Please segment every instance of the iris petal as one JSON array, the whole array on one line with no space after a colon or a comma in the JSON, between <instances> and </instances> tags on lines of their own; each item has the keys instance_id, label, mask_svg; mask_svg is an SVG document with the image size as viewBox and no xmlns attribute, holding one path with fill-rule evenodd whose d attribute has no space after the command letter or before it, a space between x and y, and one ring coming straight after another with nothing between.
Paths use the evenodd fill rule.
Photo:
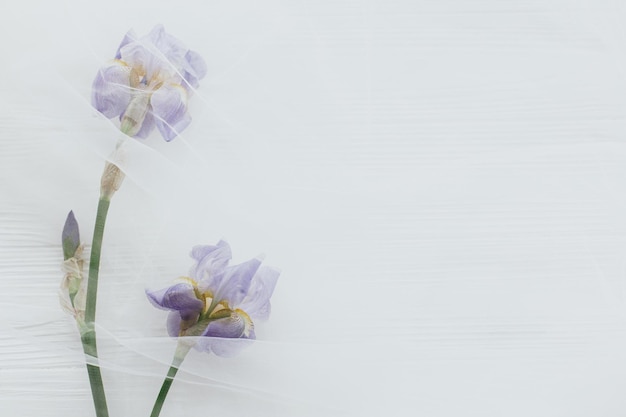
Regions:
<instances>
[{"instance_id":1,"label":"iris petal","mask_svg":"<svg viewBox=\"0 0 626 417\"><path fill-rule=\"evenodd\" d=\"M214 321L209 324L206 330L203 334L203 336L227 338L238 338L243 336L246 326L245 320L239 315L233 313L230 317Z\"/></svg>"},{"instance_id":2,"label":"iris petal","mask_svg":"<svg viewBox=\"0 0 626 417\"><path fill-rule=\"evenodd\" d=\"M168 310L174 310L182 313L201 311L204 305L203 302L196 297L194 289L192 285L187 283L179 283L164 289L153 291L146 291L147 296L155 307Z\"/></svg>"},{"instance_id":3,"label":"iris petal","mask_svg":"<svg viewBox=\"0 0 626 417\"><path fill-rule=\"evenodd\" d=\"M187 91L179 85L165 84L151 95L151 104L156 126L166 141L171 141L190 124L191 118L187 111Z\"/></svg>"},{"instance_id":4,"label":"iris petal","mask_svg":"<svg viewBox=\"0 0 626 417\"><path fill-rule=\"evenodd\" d=\"M205 61L197 52L190 50L185 54L185 60L183 64L183 77L191 87L196 88L199 86L199 80L205 76L207 72L207 67Z\"/></svg>"},{"instance_id":5,"label":"iris petal","mask_svg":"<svg viewBox=\"0 0 626 417\"><path fill-rule=\"evenodd\" d=\"M229 318L218 320L209 324L202 338L197 342L197 349L201 351L212 352L219 356L226 357L230 357L234 356L256 338L251 323L248 318L233 312L233 315Z\"/></svg>"},{"instance_id":6,"label":"iris petal","mask_svg":"<svg viewBox=\"0 0 626 417\"><path fill-rule=\"evenodd\" d=\"M197 262L190 272L190 276L198 281L201 281L202 285L208 287L212 286L213 280L226 266L231 258L231 252L230 247L226 241L219 241L217 245L201 245L195 246L192 250L191 255Z\"/></svg>"},{"instance_id":7,"label":"iris petal","mask_svg":"<svg viewBox=\"0 0 626 417\"><path fill-rule=\"evenodd\" d=\"M281 271L274 268L265 266L260 268L254 276L250 285L247 295L239 307L255 319L266 320L270 316L271 308L270 299L272 295Z\"/></svg>"},{"instance_id":8,"label":"iris petal","mask_svg":"<svg viewBox=\"0 0 626 417\"><path fill-rule=\"evenodd\" d=\"M168 64L174 67L176 71L180 71L182 66L187 49L182 42L173 36L167 33L162 25L156 25L153 29L146 37L147 41L156 47L156 48L168 62Z\"/></svg>"},{"instance_id":9,"label":"iris petal","mask_svg":"<svg viewBox=\"0 0 626 417\"><path fill-rule=\"evenodd\" d=\"M222 265L226 264L231 257L231 250L229 245L225 240L221 240L215 245L197 245L193 247L190 255L199 263L208 261L206 260L219 261Z\"/></svg>"},{"instance_id":10,"label":"iris petal","mask_svg":"<svg viewBox=\"0 0 626 417\"><path fill-rule=\"evenodd\" d=\"M237 306L241 303L248 292L252 279L262 262L258 259L252 259L244 263L226 268L222 277L219 288L215 292L215 298L219 300L227 300L232 307Z\"/></svg>"},{"instance_id":11,"label":"iris petal","mask_svg":"<svg viewBox=\"0 0 626 417\"><path fill-rule=\"evenodd\" d=\"M129 103L131 98L131 90L129 84L130 69L119 61L115 61L114 63L106 67L100 69L93 82L92 87L92 106L102 113L107 117L112 118L121 115L125 110Z\"/></svg>"},{"instance_id":12,"label":"iris petal","mask_svg":"<svg viewBox=\"0 0 626 417\"><path fill-rule=\"evenodd\" d=\"M154 118L151 111L148 111L144 119L140 129L135 135L135 137L138 137L143 139L147 138L154 128L155 127L155 123Z\"/></svg>"},{"instance_id":13,"label":"iris petal","mask_svg":"<svg viewBox=\"0 0 626 417\"><path fill-rule=\"evenodd\" d=\"M121 49L128 44L137 40L137 36L135 32L131 29L126 33L119 46L118 47L115 57L116 59L120 59L121 57Z\"/></svg>"}]
</instances>

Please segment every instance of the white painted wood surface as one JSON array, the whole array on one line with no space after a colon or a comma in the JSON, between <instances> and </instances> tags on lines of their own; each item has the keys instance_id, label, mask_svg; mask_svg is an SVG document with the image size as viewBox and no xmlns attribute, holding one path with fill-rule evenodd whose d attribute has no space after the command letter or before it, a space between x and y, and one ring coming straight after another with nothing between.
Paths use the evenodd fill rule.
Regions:
<instances>
[{"instance_id":1,"label":"white painted wood surface","mask_svg":"<svg viewBox=\"0 0 626 417\"><path fill-rule=\"evenodd\" d=\"M146 141L130 143L127 178L112 204L104 246L98 314L102 363L112 417L148 415L175 346L164 330L165 313L147 303L143 289L163 286L189 269L191 245L228 239L238 262L265 252L267 263L282 268L270 321L258 326L259 340L234 360L193 353L184 364L161 416L238 416L619 417L626 414L626 128L626 5L610 0L228 1L166 1L38 2L8 4L0 17L2 62L0 74L0 416L91 416L93 412L79 342L71 319L59 309L56 293L61 276L59 235L67 211L74 209L86 241L91 239L101 168L119 136L114 125L89 107L91 81L101 64L112 57L123 34L131 27L144 34L157 22L204 56L210 69L191 105L193 124L175 141L166 145L156 134Z\"/></svg>"}]
</instances>

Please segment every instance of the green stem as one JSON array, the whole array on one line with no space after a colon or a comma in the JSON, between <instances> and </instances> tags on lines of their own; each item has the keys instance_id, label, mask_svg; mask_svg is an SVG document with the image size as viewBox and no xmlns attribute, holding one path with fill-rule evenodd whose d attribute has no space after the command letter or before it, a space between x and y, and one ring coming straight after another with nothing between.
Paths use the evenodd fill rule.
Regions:
<instances>
[{"instance_id":1,"label":"green stem","mask_svg":"<svg viewBox=\"0 0 626 417\"><path fill-rule=\"evenodd\" d=\"M95 322L97 295L100 260L103 237L106 220L110 202L107 198L101 198L98 205L90 258L89 272L87 288L87 294L85 316L85 321L87 324Z\"/></svg>"},{"instance_id":2,"label":"green stem","mask_svg":"<svg viewBox=\"0 0 626 417\"><path fill-rule=\"evenodd\" d=\"M160 413L170 388L177 373L179 367L182 363L191 346L185 343L179 343L177 349L166 377L164 380L154 405L150 417L158 417Z\"/></svg>"},{"instance_id":3,"label":"green stem","mask_svg":"<svg viewBox=\"0 0 626 417\"><path fill-rule=\"evenodd\" d=\"M90 383L95 410L98 417L109 417L105 393L103 384L99 365L88 363L86 365ZM97 358L97 349L95 336L95 332L92 328L81 334L81 339L83 346L84 353L88 356L95 358Z\"/></svg>"},{"instance_id":4,"label":"green stem","mask_svg":"<svg viewBox=\"0 0 626 417\"><path fill-rule=\"evenodd\" d=\"M98 278L102 243L108 209L111 201L105 198L100 198L98 206L91 250L85 311L85 330L81 332L81 339L85 354L97 359L98 358L95 329L95 320ZM108 411L101 373L99 366L87 363L87 367L91 388L93 400L97 417L108 417Z\"/></svg>"}]
</instances>

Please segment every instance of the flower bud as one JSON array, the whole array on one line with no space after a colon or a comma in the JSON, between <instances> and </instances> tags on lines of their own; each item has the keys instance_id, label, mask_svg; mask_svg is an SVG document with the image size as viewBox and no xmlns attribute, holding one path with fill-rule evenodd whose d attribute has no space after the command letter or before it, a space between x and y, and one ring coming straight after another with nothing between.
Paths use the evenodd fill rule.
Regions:
<instances>
[{"instance_id":1,"label":"flower bud","mask_svg":"<svg viewBox=\"0 0 626 417\"><path fill-rule=\"evenodd\" d=\"M80 244L80 240L79 229L78 224L74 215L73 211L69 211L62 233L62 246L65 260L73 257L78 248Z\"/></svg>"}]
</instances>

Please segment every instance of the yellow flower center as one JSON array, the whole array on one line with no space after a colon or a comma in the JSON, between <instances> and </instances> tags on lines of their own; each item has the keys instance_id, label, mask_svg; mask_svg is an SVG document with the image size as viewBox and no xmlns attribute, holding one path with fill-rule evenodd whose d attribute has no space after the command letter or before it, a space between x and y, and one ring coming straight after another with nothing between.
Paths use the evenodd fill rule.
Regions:
<instances>
[{"instance_id":1,"label":"yellow flower center","mask_svg":"<svg viewBox=\"0 0 626 417\"><path fill-rule=\"evenodd\" d=\"M248 314L243 310L239 308L232 310L227 300L214 300L214 294L209 290L202 292L198 286L198 282L189 277L181 277L176 281L187 283L193 287L195 297L204 303L202 311L196 320L196 323L204 319L212 319L217 320L225 318L229 318L236 320L243 320L244 327L243 336L248 337L250 336L250 332L254 329L254 323ZM187 328L192 326L186 326Z\"/></svg>"}]
</instances>

